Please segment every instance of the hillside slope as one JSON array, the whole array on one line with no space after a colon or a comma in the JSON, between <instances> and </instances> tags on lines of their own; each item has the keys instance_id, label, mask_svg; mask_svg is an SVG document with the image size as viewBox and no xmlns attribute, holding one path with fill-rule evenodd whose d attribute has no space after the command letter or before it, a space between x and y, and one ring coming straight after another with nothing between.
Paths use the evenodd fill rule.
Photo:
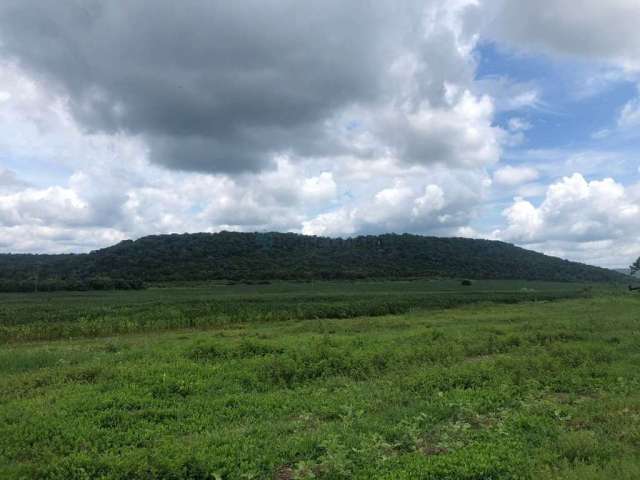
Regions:
<instances>
[{"instance_id":1,"label":"hillside slope","mask_svg":"<svg viewBox=\"0 0 640 480\"><path fill-rule=\"evenodd\" d=\"M0 255L0 289L12 289L11 285L24 284L20 289L33 290L36 279L40 290L53 289L59 284L69 288L136 288L140 281L237 280L434 277L568 281L621 282L629 278L614 271L551 257L502 242L461 238L444 238L391 234L341 239L308 236L286 233L244 233L223 232L215 234L203 233L147 236L134 241L128 240L88 254L66 255Z\"/></svg>"}]
</instances>

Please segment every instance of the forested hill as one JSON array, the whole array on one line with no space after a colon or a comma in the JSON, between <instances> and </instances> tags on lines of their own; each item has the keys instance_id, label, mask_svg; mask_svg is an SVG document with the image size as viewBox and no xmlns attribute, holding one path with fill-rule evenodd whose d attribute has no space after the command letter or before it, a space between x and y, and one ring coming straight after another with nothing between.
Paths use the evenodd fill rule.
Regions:
<instances>
[{"instance_id":1,"label":"forested hill","mask_svg":"<svg viewBox=\"0 0 640 480\"><path fill-rule=\"evenodd\" d=\"M278 233L242 233L223 232L214 234L203 233L148 236L135 241L127 240L110 247L86 254L66 255L36 255L8 254L0 255L0 290L34 290L36 283L39 290L66 288L139 288L141 282L170 281L308 279L435 277L569 281L619 282L629 278L614 271L568 261L527 250L503 242L457 238L442 238L391 234L341 239Z\"/></svg>"}]
</instances>

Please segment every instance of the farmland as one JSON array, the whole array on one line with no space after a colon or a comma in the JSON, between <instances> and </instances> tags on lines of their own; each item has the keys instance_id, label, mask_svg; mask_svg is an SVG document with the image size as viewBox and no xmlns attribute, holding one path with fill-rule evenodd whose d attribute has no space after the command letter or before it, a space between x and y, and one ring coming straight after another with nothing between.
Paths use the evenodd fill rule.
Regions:
<instances>
[{"instance_id":1,"label":"farmland","mask_svg":"<svg viewBox=\"0 0 640 480\"><path fill-rule=\"evenodd\" d=\"M421 308L440 308L485 301L511 303L526 300L548 300L586 295L595 288L602 290L602 284L589 284L492 280L477 282L470 287L461 286L461 282L454 280L406 280L402 281L319 282L305 283L276 282L267 284L205 283L175 283L138 292L121 291L25 294L0 294L2 305L0 312L0 341L23 340L47 340L61 338L87 337L181 328L206 328L241 322L292 320L320 318L347 318L357 316L402 313Z\"/></svg>"},{"instance_id":2,"label":"farmland","mask_svg":"<svg viewBox=\"0 0 640 480\"><path fill-rule=\"evenodd\" d=\"M171 286L135 291L0 295L0 478L242 479L345 478L432 479L584 479L607 478L630 479L640 478L640 356L638 319L640 296L626 294L621 288L562 283L482 281L465 288L453 280L386 282L336 282Z\"/></svg>"}]
</instances>

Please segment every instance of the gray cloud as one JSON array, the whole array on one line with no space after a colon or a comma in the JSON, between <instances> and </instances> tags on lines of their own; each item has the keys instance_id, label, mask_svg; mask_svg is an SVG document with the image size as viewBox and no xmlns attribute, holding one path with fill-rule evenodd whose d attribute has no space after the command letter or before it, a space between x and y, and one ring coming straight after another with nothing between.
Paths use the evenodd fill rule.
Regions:
<instances>
[{"instance_id":1,"label":"gray cloud","mask_svg":"<svg viewBox=\"0 0 640 480\"><path fill-rule=\"evenodd\" d=\"M631 69L640 69L640 36L638 32L638 23L640 19L640 3L636 0L584 0L570 1L548 0L485 0L485 6L493 10L494 20L488 23L484 33L490 37L506 41L528 50L536 50L579 57L601 60L618 64Z\"/></svg>"},{"instance_id":2,"label":"gray cloud","mask_svg":"<svg viewBox=\"0 0 640 480\"><path fill-rule=\"evenodd\" d=\"M340 147L328 137L323 124L349 106L374 102L382 97L390 64L408 44L419 39L420 13L419 1L404 3L402 7L386 2L328 0L312 3L285 0L229 2L190 0L184 2L131 0L126 2L78 1L61 3L32 0L7 0L0 7L0 54L18 61L22 68L68 95L73 116L89 131L141 135L150 147L151 160L176 169L231 172L257 170L267 165L273 154L287 151L302 155L319 155Z\"/></svg>"}]
</instances>

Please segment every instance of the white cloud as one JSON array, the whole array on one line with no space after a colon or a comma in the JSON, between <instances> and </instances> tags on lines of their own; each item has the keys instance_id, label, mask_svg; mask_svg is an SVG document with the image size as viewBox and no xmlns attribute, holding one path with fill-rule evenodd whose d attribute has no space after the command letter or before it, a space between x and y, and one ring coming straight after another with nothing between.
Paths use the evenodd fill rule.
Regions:
<instances>
[{"instance_id":1,"label":"white cloud","mask_svg":"<svg viewBox=\"0 0 640 480\"><path fill-rule=\"evenodd\" d=\"M56 187L51 187L39 190L30 188L14 193L0 196L0 226L13 226L27 224L59 226L59 225L70 226L83 225L92 223L91 212L88 204L81 199L73 190Z\"/></svg>"},{"instance_id":2,"label":"white cloud","mask_svg":"<svg viewBox=\"0 0 640 480\"><path fill-rule=\"evenodd\" d=\"M312 219L303 221L302 233L306 235L331 236L349 236L356 233L356 218L359 213L357 209L341 208L331 212L321 214Z\"/></svg>"},{"instance_id":3,"label":"white cloud","mask_svg":"<svg viewBox=\"0 0 640 480\"><path fill-rule=\"evenodd\" d=\"M503 212L508 222L508 229L504 232L498 232L496 236L500 238L506 238L512 241L525 241L530 240L542 230L544 223L541 212L531 203L521 198L516 198L512 206L507 209Z\"/></svg>"},{"instance_id":4,"label":"white cloud","mask_svg":"<svg viewBox=\"0 0 640 480\"><path fill-rule=\"evenodd\" d=\"M508 127L510 131L515 132L520 132L530 130L532 127L531 123L521 118L517 117L511 117L508 122Z\"/></svg>"},{"instance_id":5,"label":"white cloud","mask_svg":"<svg viewBox=\"0 0 640 480\"><path fill-rule=\"evenodd\" d=\"M640 243L637 227L640 221L640 197L638 188L627 188L610 178L588 181L580 174L577 173L549 186L542 202L537 206L519 197L503 213L507 222L507 228L494 232L494 237L565 256L580 249L591 252L593 262L612 265L624 265L632 259L627 252L636 252ZM612 257L612 246L621 252L619 257ZM557 245L565 245L560 250ZM575 259L585 260L582 256Z\"/></svg>"},{"instance_id":6,"label":"white cloud","mask_svg":"<svg viewBox=\"0 0 640 480\"><path fill-rule=\"evenodd\" d=\"M336 198L337 190L337 186L332 172L322 172L320 175L304 179L301 188L303 198L307 201L322 203L320 202L329 202Z\"/></svg>"},{"instance_id":7,"label":"white cloud","mask_svg":"<svg viewBox=\"0 0 640 480\"><path fill-rule=\"evenodd\" d=\"M502 112L511 112L529 109L539 109L545 106L542 100L542 94L540 88L532 82L519 82L505 76L487 76L475 82L475 88L478 92L489 95L493 98L496 110Z\"/></svg>"},{"instance_id":8,"label":"white cloud","mask_svg":"<svg viewBox=\"0 0 640 480\"><path fill-rule=\"evenodd\" d=\"M7 251L19 253L45 252L74 253L101 248L106 245L111 245L127 238L119 230L106 228L92 228L84 229L29 225L20 225L11 227L0 227L0 251Z\"/></svg>"},{"instance_id":9,"label":"white cloud","mask_svg":"<svg viewBox=\"0 0 640 480\"><path fill-rule=\"evenodd\" d=\"M638 128L640 127L640 97L629 101L625 104L620 113L618 120L618 126L623 129Z\"/></svg>"},{"instance_id":10,"label":"white cloud","mask_svg":"<svg viewBox=\"0 0 640 480\"><path fill-rule=\"evenodd\" d=\"M423 196L419 197L414 200L414 206L412 210L412 215L415 217L421 217L442 210L446 204L444 192L438 185L430 184L425 187Z\"/></svg>"},{"instance_id":11,"label":"white cloud","mask_svg":"<svg viewBox=\"0 0 640 480\"><path fill-rule=\"evenodd\" d=\"M515 167L508 165L499 169L494 173L493 178L497 185L512 187L536 180L539 176L539 172L534 168L527 166Z\"/></svg>"},{"instance_id":12,"label":"white cloud","mask_svg":"<svg viewBox=\"0 0 640 480\"><path fill-rule=\"evenodd\" d=\"M312 234L349 235L357 233L408 232L439 235L457 235L461 232L468 232L468 224L474 219L491 183L488 177L482 171L473 171L437 169L422 171L422 175L408 174L396 178L392 183L376 190L371 184L369 190L361 193L355 201L304 221L302 232Z\"/></svg>"},{"instance_id":13,"label":"white cloud","mask_svg":"<svg viewBox=\"0 0 640 480\"><path fill-rule=\"evenodd\" d=\"M574 172L579 172L586 176L596 177L609 176L616 178L623 178L636 169L637 163L637 157L633 151L628 152L611 149L594 149L578 148L563 148L551 149L543 148L523 149L516 151L511 150L505 155L504 160L535 168L543 177L558 178L565 176L571 176Z\"/></svg>"},{"instance_id":14,"label":"white cloud","mask_svg":"<svg viewBox=\"0 0 640 480\"><path fill-rule=\"evenodd\" d=\"M495 163L500 159L502 131L490 124L494 112L492 100L487 96L479 98L464 90L442 108L421 107L416 111L405 113L393 112L382 116L378 128L393 139L391 153L406 162L413 163L438 163L461 167L478 167Z\"/></svg>"},{"instance_id":15,"label":"white cloud","mask_svg":"<svg viewBox=\"0 0 640 480\"><path fill-rule=\"evenodd\" d=\"M624 141L630 138L636 137L640 128L640 95L639 94L625 103L619 110L615 124L609 127L600 129L592 133L591 137L596 140L600 140L613 139L617 141ZM638 85L638 92L640 92L640 85Z\"/></svg>"}]
</instances>

